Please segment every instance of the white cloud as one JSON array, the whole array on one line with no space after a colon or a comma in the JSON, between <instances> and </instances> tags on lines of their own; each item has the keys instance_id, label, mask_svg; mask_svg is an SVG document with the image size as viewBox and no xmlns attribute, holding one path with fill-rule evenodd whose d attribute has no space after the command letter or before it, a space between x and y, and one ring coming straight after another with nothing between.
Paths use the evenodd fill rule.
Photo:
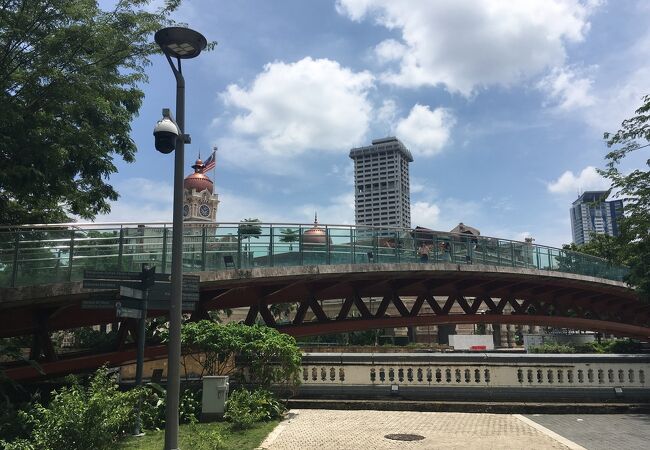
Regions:
<instances>
[{"instance_id":1,"label":"white cloud","mask_svg":"<svg viewBox=\"0 0 650 450\"><path fill-rule=\"evenodd\" d=\"M547 188L549 192L556 194L575 193L576 195L579 191L594 190L607 190L610 186L609 182L598 174L594 166L588 166L581 171L577 176L571 171L565 171L558 179L547 184Z\"/></svg>"},{"instance_id":2,"label":"white cloud","mask_svg":"<svg viewBox=\"0 0 650 450\"><path fill-rule=\"evenodd\" d=\"M159 181L141 177L134 177L115 182L115 188L120 194L119 200L111 203L111 209L110 213L96 217L95 222L136 222L140 223L161 222L170 222L172 218L173 186L169 183Z\"/></svg>"},{"instance_id":3,"label":"white cloud","mask_svg":"<svg viewBox=\"0 0 650 450\"><path fill-rule=\"evenodd\" d=\"M575 69L565 67L553 69L551 73L545 77L538 83L538 87L548 93L552 103L557 108L562 111L569 111L594 105L596 100L592 92L593 79L586 77L581 77Z\"/></svg>"},{"instance_id":4,"label":"white cloud","mask_svg":"<svg viewBox=\"0 0 650 450\"><path fill-rule=\"evenodd\" d=\"M236 114L230 123L231 138L246 141L246 146L255 148L255 155L286 157L299 155L309 150L340 151L361 143L368 129L372 114L372 106L366 97L373 84L373 76L367 72L355 72L341 66L335 60L306 58L294 63L276 62L267 64L249 87L230 85L221 95L227 108ZM235 160L240 155L225 155Z\"/></svg>"},{"instance_id":5,"label":"white cloud","mask_svg":"<svg viewBox=\"0 0 650 450\"><path fill-rule=\"evenodd\" d=\"M397 60L399 67L388 69L382 76L383 81L408 87L444 85L448 90L468 96L479 87L496 84L507 85L535 75L550 67L563 66L566 58L565 43L582 41L589 28L588 18L597 6L597 2L582 2L578 0L531 0L525 1L485 0L410 2L406 8L403 2L391 0L338 0L336 7L339 13L357 22L371 16L378 24L401 33L401 41L390 39L382 42L374 49L378 60L383 63Z\"/></svg>"},{"instance_id":6,"label":"white cloud","mask_svg":"<svg viewBox=\"0 0 650 450\"><path fill-rule=\"evenodd\" d=\"M382 102L382 106L377 110L376 119L379 123L386 124L393 126L397 112L397 105L395 101L391 99L387 99Z\"/></svg>"},{"instance_id":7,"label":"white cloud","mask_svg":"<svg viewBox=\"0 0 650 450\"><path fill-rule=\"evenodd\" d=\"M124 195L135 197L141 200L147 201L160 202L162 199L172 201L173 195L173 184L140 177L133 177L125 180L119 184L119 192Z\"/></svg>"},{"instance_id":8,"label":"white cloud","mask_svg":"<svg viewBox=\"0 0 650 450\"><path fill-rule=\"evenodd\" d=\"M405 45L393 39L387 39L378 44L375 48L375 53L380 63L386 63L392 61L398 61L402 59L405 55L409 49Z\"/></svg>"},{"instance_id":9,"label":"white cloud","mask_svg":"<svg viewBox=\"0 0 650 450\"><path fill-rule=\"evenodd\" d=\"M522 232L516 232L512 238L513 240L522 242L523 241L528 238L532 238L533 237L530 231L524 231Z\"/></svg>"},{"instance_id":10,"label":"white cloud","mask_svg":"<svg viewBox=\"0 0 650 450\"><path fill-rule=\"evenodd\" d=\"M455 118L446 108L437 108L431 112L429 106L416 104L411 110L408 116L400 120L396 127L396 134L415 155L425 156L432 156L440 152L449 141L451 129L455 123Z\"/></svg>"},{"instance_id":11,"label":"white cloud","mask_svg":"<svg viewBox=\"0 0 650 450\"><path fill-rule=\"evenodd\" d=\"M605 85L599 91L599 95L594 105L584 111L584 120L599 133L606 131L614 132L620 128L621 122L625 119L633 116L634 112L642 103L642 98L648 91L648 85L647 81L650 77L650 67L641 67L631 71L628 75L613 83ZM650 51L650 44L647 49Z\"/></svg>"},{"instance_id":12,"label":"white cloud","mask_svg":"<svg viewBox=\"0 0 650 450\"><path fill-rule=\"evenodd\" d=\"M296 222L306 223L312 220L315 212L317 212L319 223L328 224L344 224L346 225L355 223L354 210L354 194L350 193L333 196L326 205L310 203L299 206L293 213Z\"/></svg>"},{"instance_id":13,"label":"white cloud","mask_svg":"<svg viewBox=\"0 0 650 450\"><path fill-rule=\"evenodd\" d=\"M115 222L119 223L134 222L140 223L163 222L171 222L173 213L172 203L171 198L168 205L164 205L157 203L144 203L139 200L126 199L111 203L111 211L108 215L97 216L95 222Z\"/></svg>"},{"instance_id":14,"label":"white cloud","mask_svg":"<svg viewBox=\"0 0 650 450\"><path fill-rule=\"evenodd\" d=\"M423 201L417 201L411 205L411 223L415 225L434 229L439 226L440 214L440 208L435 204Z\"/></svg>"}]
</instances>

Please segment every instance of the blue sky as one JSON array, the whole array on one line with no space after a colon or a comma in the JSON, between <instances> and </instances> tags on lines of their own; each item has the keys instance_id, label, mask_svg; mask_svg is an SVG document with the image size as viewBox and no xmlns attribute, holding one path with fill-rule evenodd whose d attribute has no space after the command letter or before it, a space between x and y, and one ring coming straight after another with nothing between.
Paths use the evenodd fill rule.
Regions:
<instances>
[{"instance_id":1,"label":"blue sky","mask_svg":"<svg viewBox=\"0 0 650 450\"><path fill-rule=\"evenodd\" d=\"M187 0L175 17L219 43L215 50L185 63L187 122L193 143L186 147L186 175L199 151L205 158L215 144L219 147L214 183L220 198L218 221L236 221L253 216L263 221L310 222L316 209L321 223L354 223L352 163L348 156L349 148L369 144L372 139L395 134L415 154L411 169L412 224L448 231L461 221L480 229L482 234L517 239L532 235L537 243L558 246L571 240L568 208L580 191L608 187L593 169L604 165L603 131L612 131L640 105L642 95L648 93L650 42L650 3L643 1L482 0L416 1L367 0L311 1ZM119 172L110 178L121 196L108 215L96 220L138 222L171 220L173 157L154 151L152 129L163 107L174 107L174 78L162 55L148 69L149 83L143 86L146 96L139 117L134 120L132 136L139 148L135 164L117 161ZM630 169L649 156L642 150L625 165Z\"/></svg>"}]
</instances>

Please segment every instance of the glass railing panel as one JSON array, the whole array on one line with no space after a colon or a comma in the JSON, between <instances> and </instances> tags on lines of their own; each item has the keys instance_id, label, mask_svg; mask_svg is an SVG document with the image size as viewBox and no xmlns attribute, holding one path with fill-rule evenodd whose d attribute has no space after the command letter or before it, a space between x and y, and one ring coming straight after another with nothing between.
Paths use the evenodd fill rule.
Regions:
<instances>
[{"instance_id":1,"label":"glass railing panel","mask_svg":"<svg viewBox=\"0 0 650 450\"><path fill-rule=\"evenodd\" d=\"M20 231L20 239L16 265L15 286L34 285L68 281L70 277L70 245L73 234L72 230L52 230Z\"/></svg>"},{"instance_id":2,"label":"glass railing panel","mask_svg":"<svg viewBox=\"0 0 650 450\"><path fill-rule=\"evenodd\" d=\"M353 250L353 237L350 232L351 228L349 227L327 227L327 232L329 239L329 264L351 264L353 260L352 248Z\"/></svg>"},{"instance_id":3,"label":"glass railing panel","mask_svg":"<svg viewBox=\"0 0 650 450\"><path fill-rule=\"evenodd\" d=\"M203 224L187 223L184 227L183 266L185 271L220 270L240 267L245 268L311 264L407 263L421 261L421 248L424 244L428 250L427 261L497 265L506 267L535 268L621 280L627 274L627 268L610 265L604 260L583 254L513 241L428 231L415 233L411 230L319 225L326 234L304 234L314 225L230 224ZM0 231L0 286L50 283L81 279L84 269L139 271L142 263L155 264L159 273L170 273L172 230L170 225L130 225L109 227L87 226ZM17 254L15 244L16 236L20 239Z\"/></svg>"},{"instance_id":4,"label":"glass railing panel","mask_svg":"<svg viewBox=\"0 0 650 450\"><path fill-rule=\"evenodd\" d=\"M538 246L537 249L536 260L537 258L537 268L543 270L550 270L550 255L547 248Z\"/></svg>"},{"instance_id":5,"label":"glass railing panel","mask_svg":"<svg viewBox=\"0 0 650 450\"><path fill-rule=\"evenodd\" d=\"M0 232L0 287L11 287L13 282L14 270L16 267L14 264L14 260L16 256L16 234L9 232Z\"/></svg>"},{"instance_id":6,"label":"glass railing panel","mask_svg":"<svg viewBox=\"0 0 650 450\"><path fill-rule=\"evenodd\" d=\"M272 250L274 266L291 266L300 265L300 227L288 225L287 226L275 225L272 230L273 236L273 243Z\"/></svg>"},{"instance_id":7,"label":"glass railing panel","mask_svg":"<svg viewBox=\"0 0 650 450\"><path fill-rule=\"evenodd\" d=\"M119 230L111 229L98 229L96 230L78 230L74 231L74 235L72 265L70 275L71 280L82 280L84 270L114 270L118 269L119 256L120 236Z\"/></svg>"},{"instance_id":8,"label":"glass railing panel","mask_svg":"<svg viewBox=\"0 0 650 450\"><path fill-rule=\"evenodd\" d=\"M450 240L451 250L451 259L453 263L460 264L472 264L472 256L470 250L469 239L462 237L457 237Z\"/></svg>"}]
</instances>

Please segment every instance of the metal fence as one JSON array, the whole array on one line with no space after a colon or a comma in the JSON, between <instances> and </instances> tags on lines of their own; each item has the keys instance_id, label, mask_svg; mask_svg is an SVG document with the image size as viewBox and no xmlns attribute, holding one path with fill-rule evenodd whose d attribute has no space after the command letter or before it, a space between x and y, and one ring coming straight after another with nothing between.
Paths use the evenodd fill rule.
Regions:
<instances>
[{"instance_id":1,"label":"metal fence","mask_svg":"<svg viewBox=\"0 0 650 450\"><path fill-rule=\"evenodd\" d=\"M261 267L314 265L318 264L427 263L482 264L566 272L622 281L627 272L626 268L612 265L603 259L575 252L529 243L496 238L425 230L352 226L348 225L320 225L314 231L314 225L275 223L184 223L183 264L184 272L207 271ZM170 223L124 224L81 224L37 225L0 228L0 288L81 280L84 269L107 270L140 270L141 262L156 265L158 273L168 273L171 268L171 244L172 228Z\"/></svg>"}]
</instances>

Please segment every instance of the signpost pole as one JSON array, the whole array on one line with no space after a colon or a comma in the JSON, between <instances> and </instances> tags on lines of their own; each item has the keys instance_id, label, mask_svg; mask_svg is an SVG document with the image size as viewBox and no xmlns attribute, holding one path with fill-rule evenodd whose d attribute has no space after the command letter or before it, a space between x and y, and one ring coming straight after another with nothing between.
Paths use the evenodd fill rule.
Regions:
<instances>
[{"instance_id":1,"label":"signpost pole","mask_svg":"<svg viewBox=\"0 0 650 450\"><path fill-rule=\"evenodd\" d=\"M136 386L142 385L146 332L147 302L150 285L154 283L155 267L149 268L148 264L142 264L142 292L141 315L139 322L136 371ZM136 414L136 419L134 435L141 436L145 434L141 431L141 398L138 403Z\"/></svg>"}]
</instances>

